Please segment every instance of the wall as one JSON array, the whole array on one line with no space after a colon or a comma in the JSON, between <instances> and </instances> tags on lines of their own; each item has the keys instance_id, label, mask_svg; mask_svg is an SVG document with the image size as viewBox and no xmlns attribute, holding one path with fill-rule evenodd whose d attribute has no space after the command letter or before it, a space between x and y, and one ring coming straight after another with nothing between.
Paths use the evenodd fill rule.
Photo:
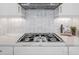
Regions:
<instances>
[{"instance_id":1,"label":"wall","mask_svg":"<svg viewBox=\"0 0 79 59\"><path fill-rule=\"evenodd\" d=\"M0 35L3 35L9 33L22 33L24 31L24 27L25 23L24 25L25 21L25 20L19 17L11 17L9 18L5 17L3 18L4 17L0 18Z\"/></svg>"},{"instance_id":2,"label":"wall","mask_svg":"<svg viewBox=\"0 0 79 59\"><path fill-rule=\"evenodd\" d=\"M60 33L60 28L61 24L62 24L64 28L63 27L63 32L70 31L70 27L72 24L72 19L68 17L58 17L60 18L56 18L54 21L54 25L57 33Z\"/></svg>"},{"instance_id":3,"label":"wall","mask_svg":"<svg viewBox=\"0 0 79 59\"><path fill-rule=\"evenodd\" d=\"M65 17L59 18L54 19L54 11L52 10L44 10L38 9L40 10L27 10L26 13L26 19L18 17L1 17L0 20L0 35L3 35L9 33L18 33L33 32L49 32L53 33L51 32L59 33L60 31L60 25L63 24L66 30L67 29L72 25L75 25L76 27L76 24L79 29L79 18L75 17L73 18L69 18Z\"/></svg>"},{"instance_id":4,"label":"wall","mask_svg":"<svg viewBox=\"0 0 79 59\"><path fill-rule=\"evenodd\" d=\"M63 24L64 28L64 32L69 30L70 32L70 27L73 26L75 26L77 28L77 32L76 33L78 37L79 35L79 17L58 17L60 18L56 18L54 21L55 25L54 23L55 27L55 28L57 31L58 34L60 32L59 28L60 30L60 25Z\"/></svg>"},{"instance_id":5,"label":"wall","mask_svg":"<svg viewBox=\"0 0 79 59\"><path fill-rule=\"evenodd\" d=\"M0 20L0 34L3 35L9 33L19 33L32 32L55 32L54 23L53 24L54 18L54 11L52 10L44 10L38 9L40 10L27 10L26 13L26 19L25 19L18 17L1 17Z\"/></svg>"},{"instance_id":6,"label":"wall","mask_svg":"<svg viewBox=\"0 0 79 59\"><path fill-rule=\"evenodd\" d=\"M72 26L75 26L77 28L77 32L76 33L79 38L79 17L73 17L72 20Z\"/></svg>"},{"instance_id":7,"label":"wall","mask_svg":"<svg viewBox=\"0 0 79 59\"><path fill-rule=\"evenodd\" d=\"M41 9L43 10L39 9L34 10L36 9L32 10L27 10L26 13L26 21L27 21L31 24L27 25L30 26L27 28L29 28L31 32L54 32L55 30L53 25L54 17L54 11L52 10L47 10L43 9L45 10Z\"/></svg>"}]
</instances>

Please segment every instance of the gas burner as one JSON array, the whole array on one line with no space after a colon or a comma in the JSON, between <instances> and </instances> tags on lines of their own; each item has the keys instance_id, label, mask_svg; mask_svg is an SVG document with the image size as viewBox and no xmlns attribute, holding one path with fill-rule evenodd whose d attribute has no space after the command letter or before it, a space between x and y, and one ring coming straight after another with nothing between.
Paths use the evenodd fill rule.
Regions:
<instances>
[{"instance_id":1,"label":"gas burner","mask_svg":"<svg viewBox=\"0 0 79 59\"><path fill-rule=\"evenodd\" d=\"M26 33L17 41L20 42L63 42L63 41L59 36L54 33Z\"/></svg>"}]
</instances>

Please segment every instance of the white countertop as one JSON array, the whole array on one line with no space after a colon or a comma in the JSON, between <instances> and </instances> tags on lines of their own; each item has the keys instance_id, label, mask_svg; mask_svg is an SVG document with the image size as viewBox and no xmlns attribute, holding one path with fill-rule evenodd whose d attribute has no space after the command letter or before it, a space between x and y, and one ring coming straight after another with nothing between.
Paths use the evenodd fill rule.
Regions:
<instances>
[{"instance_id":1,"label":"white countertop","mask_svg":"<svg viewBox=\"0 0 79 59\"><path fill-rule=\"evenodd\" d=\"M79 37L77 36L65 36L58 34L57 35L62 38L67 46L79 46Z\"/></svg>"},{"instance_id":2,"label":"white countertop","mask_svg":"<svg viewBox=\"0 0 79 59\"><path fill-rule=\"evenodd\" d=\"M33 42L29 43L17 43L17 40L24 34L5 34L7 35L0 36L0 46L30 46L31 48L31 44L33 46L39 46L37 45L42 46L38 44L42 44L44 46L49 46L47 47L52 46L79 46L79 37L75 36L63 36L59 34L58 35L65 41L63 42L56 42L48 43L50 42L41 43L37 43Z\"/></svg>"},{"instance_id":3,"label":"white countertop","mask_svg":"<svg viewBox=\"0 0 79 59\"><path fill-rule=\"evenodd\" d=\"M15 45L17 41L23 34L8 34L0 36L0 45Z\"/></svg>"}]
</instances>

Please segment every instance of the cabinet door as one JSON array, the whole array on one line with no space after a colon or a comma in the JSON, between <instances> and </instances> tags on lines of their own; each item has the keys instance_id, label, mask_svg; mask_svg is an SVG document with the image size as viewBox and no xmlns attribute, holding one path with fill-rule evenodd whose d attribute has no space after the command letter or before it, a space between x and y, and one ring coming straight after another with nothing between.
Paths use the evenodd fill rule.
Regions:
<instances>
[{"instance_id":1,"label":"cabinet door","mask_svg":"<svg viewBox=\"0 0 79 59\"><path fill-rule=\"evenodd\" d=\"M8 10L8 4L6 3L0 3L0 16L4 16L8 15L9 8Z\"/></svg>"},{"instance_id":2,"label":"cabinet door","mask_svg":"<svg viewBox=\"0 0 79 59\"><path fill-rule=\"evenodd\" d=\"M8 17L13 16L22 16L22 8L19 4L15 3L0 3L0 16L10 16Z\"/></svg>"},{"instance_id":3,"label":"cabinet door","mask_svg":"<svg viewBox=\"0 0 79 59\"><path fill-rule=\"evenodd\" d=\"M79 3L64 3L60 5L59 8L59 16L79 16Z\"/></svg>"},{"instance_id":4,"label":"cabinet door","mask_svg":"<svg viewBox=\"0 0 79 59\"><path fill-rule=\"evenodd\" d=\"M15 47L14 50L14 54L17 55L66 55L67 53L67 47Z\"/></svg>"},{"instance_id":5,"label":"cabinet door","mask_svg":"<svg viewBox=\"0 0 79 59\"><path fill-rule=\"evenodd\" d=\"M13 48L11 47L0 47L0 55L12 55L13 53Z\"/></svg>"},{"instance_id":6,"label":"cabinet door","mask_svg":"<svg viewBox=\"0 0 79 59\"><path fill-rule=\"evenodd\" d=\"M22 15L21 12L21 6L19 4L15 3L7 3L7 7L8 11L7 9L8 12L6 16L21 16ZM5 8L5 10L6 10L6 9Z\"/></svg>"},{"instance_id":7,"label":"cabinet door","mask_svg":"<svg viewBox=\"0 0 79 59\"><path fill-rule=\"evenodd\" d=\"M72 55L79 55L79 47L69 47L69 54Z\"/></svg>"}]
</instances>

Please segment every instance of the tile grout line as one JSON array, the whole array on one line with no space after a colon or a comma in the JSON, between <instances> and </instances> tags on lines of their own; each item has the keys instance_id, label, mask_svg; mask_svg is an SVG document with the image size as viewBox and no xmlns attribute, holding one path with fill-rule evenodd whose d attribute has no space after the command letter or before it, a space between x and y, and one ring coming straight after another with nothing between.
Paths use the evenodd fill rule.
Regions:
<instances>
[{"instance_id":1,"label":"tile grout line","mask_svg":"<svg viewBox=\"0 0 79 59\"><path fill-rule=\"evenodd\" d=\"M68 48L68 52L67 52L69 56L69 47L66 48Z\"/></svg>"},{"instance_id":2,"label":"tile grout line","mask_svg":"<svg viewBox=\"0 0 79 59\"><path fill-rule=\"evenodd\" d=\"M14 46L13 48L13 56L14 54Z\"/></svg>"}]
</instances>

